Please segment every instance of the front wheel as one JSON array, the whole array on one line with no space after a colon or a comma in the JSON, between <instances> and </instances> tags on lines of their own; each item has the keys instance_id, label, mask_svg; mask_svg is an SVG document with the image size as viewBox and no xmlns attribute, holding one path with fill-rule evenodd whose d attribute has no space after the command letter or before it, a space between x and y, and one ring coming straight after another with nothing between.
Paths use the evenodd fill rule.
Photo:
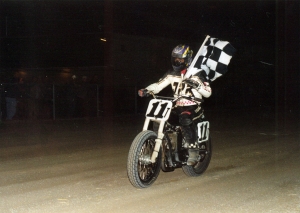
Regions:
<instances>
[{"instance_id":1,"label":"front wheel","mask_svg":"<svg viewBox=\"0 0 300 213\"><path fill-rule=\"evenodd\" d=\"M161 151L159 152L155 162L153 164L151 161L151 157L154 150L155 144L155 140L157 136L155 132L149 130L145 130L147 131L140 132L135 138L131 145L128 156L127 165L127 173L129 180L134 187L141 188L145 188L150 186L156 180L158 176L160 171L161 161L162 156Z\"/></svg>"},{"instance_id":2,"label":"front wheel","mask_svg":"<svg viewBox=\"0 0 300 213\"><path fill-rule=\"evenodd\" d=\"M204 172L205 172L209 165L211 159L212 153L212 149L211 138L209 137L210 138L206 141L200 144L199 155L199 159L197 163L193 166L184 165L182 168L183 172L188 176L194 176L192 177L199 176Z\"/></svg>"}]
</instances>

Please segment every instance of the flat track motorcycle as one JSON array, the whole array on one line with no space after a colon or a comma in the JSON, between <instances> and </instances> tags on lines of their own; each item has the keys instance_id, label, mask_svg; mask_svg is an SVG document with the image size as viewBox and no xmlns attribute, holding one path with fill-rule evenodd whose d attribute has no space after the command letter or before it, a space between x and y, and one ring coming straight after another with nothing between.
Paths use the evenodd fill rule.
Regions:
<instances>
[{"instance_id":1,"label":"flat track motorcycle","mask_svg":"<svg viewBox=\"0 0 300 213\"><path fill-rule=\"evenodd\" d=\"M175 102L181 98L189 99L193 101L192 97L181 96L176 98L159 96L152 94L153 98L149 103L146 113L146 117L142 131L136 136L131 145L128 156L127 165L127 173L129 180L134 187L141 188L145 188L150 186L154 183L158 176L160 171L169 172L173 171L177 168L182 168L183 172L188 176L199 176L207 169L211 159L212 153L212 149L211 140L209 132L209 122L205 120L203 114L193 122L197 133L197 139L196 148L199 152L198 162L193 166L187 165L188 153L187 146L183 137L179 123L173 122L171 118L175 113L174 108Z\"/></svg>"}]
</instances>

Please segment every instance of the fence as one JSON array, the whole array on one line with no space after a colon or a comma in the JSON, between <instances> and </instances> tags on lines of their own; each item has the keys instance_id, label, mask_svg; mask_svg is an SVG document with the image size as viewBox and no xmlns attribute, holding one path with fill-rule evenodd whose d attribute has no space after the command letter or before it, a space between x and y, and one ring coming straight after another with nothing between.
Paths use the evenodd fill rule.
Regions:
<instances>
[{"instance_id":1,"label":"fence","mask_svg":"<svg viewBox=\"0 0 300 213\"><path fill-rule=\"evenodd\" d=\"M104 89L102 85L96 84L77 85L71 84L1 84L1 96L0 100L1 106L2 119L6 121L11 110L10 104L8 104L6 99L10 97L16 99L17 103L15 107L15 113L13 119L56 119L69 118L92 117L97 117L101 116L105 113L103 105L105 102L103 95ZM143 103L140 103L137 99L136 86L125 86L127 87L114 88L112 93L114 104L114 111L116 114L121 113L138 113L138 108L142 108ZM11 95L11 89L15 94Z\"/></svg>"}]
</instances>

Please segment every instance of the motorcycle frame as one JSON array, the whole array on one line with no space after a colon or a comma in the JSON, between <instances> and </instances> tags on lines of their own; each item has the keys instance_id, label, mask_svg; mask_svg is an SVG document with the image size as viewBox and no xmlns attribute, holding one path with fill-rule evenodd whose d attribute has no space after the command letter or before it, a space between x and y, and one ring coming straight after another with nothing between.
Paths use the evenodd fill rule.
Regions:
<instances>
[{"instance_id":1,"label":"motorcycle frame","mask_svg":"<svg viewBox=\"0 0 300 213\"><path fill-rule=\"evenodd\" d=\"M157 134L157 139L155 139L155 145L153 153L152 153L150 161L153 163L155 163L157 157L161 147L162 141L165 135L164 133L164 129L166 121L169 119L171 111L173 107L173 102L174 102L181 97L173 98L175 97L170 97L156 96L153 94L154 99L150 100L146 113L146 118L144 122L143 131L145 131L149 129L149 125L151 121L153 121L159 123L159 126ZM207 141L209 137L209 128L210 126L208 121L202 121L197 124L198 136L198 145L202 142Z\"/></svg>"},{"instance_id":2,"label":"motorcycle frame","mask_svg":"<svg viewBox=\"0 0 300 213\"><path fill-rule=\"evenodd\" d=\"M164 136L164 132L163 132L166 121L169 119L170 114L173 104L174 103L170 100L157 99L153 99L149 102L146 114L146 118L144 123L143 130L144 131L148 130L150 122L154 121L160 124L159 125L157 136L157 139L155 139L155 145L154 150L150 159L152 163L155 163L155 161L158 155Z\"/></svg>"}]
</instances>

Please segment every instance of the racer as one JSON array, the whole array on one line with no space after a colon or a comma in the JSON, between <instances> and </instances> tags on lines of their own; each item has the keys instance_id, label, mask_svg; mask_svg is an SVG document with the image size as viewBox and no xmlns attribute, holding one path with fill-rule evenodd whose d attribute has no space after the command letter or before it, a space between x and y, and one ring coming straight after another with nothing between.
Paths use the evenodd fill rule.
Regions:
<instances>
[{"instance_id":1,"label":"racer","mask_svg":"<svg viewBox=\"0 0 300 213\"><path fill-rule=\"evenodd\" d=\"M200 117L202 111L200 105L203 101L202 97L208 98L212 93L209 82L202 74L201 69L200 69L194 74L188 78L184 78L188 68L192 61L192 56L193 52L188 45L184 44L180 44L175 47L172 51L171 56L171 61L173 69L169 71L156 83L150 85L143 89L138 90L138 94L141 98L149 95L149 92L156 94L169 85L171 85L174 95L174 97L182 96L186 96L193 97L194 102L188 98L182 98L177 101L175 107L176 112L178 115L180 125L182 129L183 136L186 143L185 147L188 149L189 156L186 164L192 166L196 164L199 156L199 152L196 148L196 130L193 125L193 121Z\"/></svg>"}]
</instances>

